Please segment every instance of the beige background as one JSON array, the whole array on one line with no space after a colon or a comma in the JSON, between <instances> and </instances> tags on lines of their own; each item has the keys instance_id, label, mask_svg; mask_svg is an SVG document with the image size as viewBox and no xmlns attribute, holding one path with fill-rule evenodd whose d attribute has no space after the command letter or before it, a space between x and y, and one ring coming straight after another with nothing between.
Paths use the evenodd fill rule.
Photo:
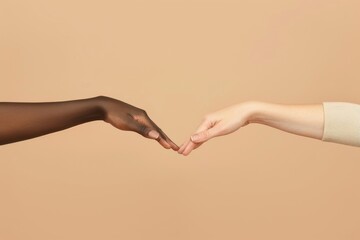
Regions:
<instances>
[{"instance_id":1,"label":"beige background","mask_svg":"<svg viewBox=\"0 0 360 240\"><path fill-rule=\"evenodd\" d=\"M360 2L339 0L307 1L302 0L246 1L197 0L151 1L96 1L0 0L0 101L55 101L105 95L115 97L147 110L152 118L179 144L186 140L206 113L246 100L259 100L283 103L320 103L324 101L347 101L360 103ZM155 143L128 132L120 132L101 122L96 122L33 140L4 146L0 150L0 239L8 240L149 239L163 240L276 239L309 240L360 239L360 152L358 148L343 146L295 136L262 126L251 126L229 136L213 140L186 158L161 148Z\"/></svg>"}]
</instances>

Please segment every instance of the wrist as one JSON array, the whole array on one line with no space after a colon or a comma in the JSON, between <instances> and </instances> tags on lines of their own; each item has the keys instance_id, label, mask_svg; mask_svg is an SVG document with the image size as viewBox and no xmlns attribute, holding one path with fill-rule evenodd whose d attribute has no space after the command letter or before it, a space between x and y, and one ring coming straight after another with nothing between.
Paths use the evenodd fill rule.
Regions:
<instances>
[{"instance_id":1,"label":"wrist","mask_svg":"<svg viewBox=\"0 0 360 240\"><path fill-rule=\"evenodd\" d=\"M261 123L264 117L263 118L265 111L266 113L266 104L262 102L256 101L250 101L242 103L241 102L240 106L242 114L244 114L244 112L248 123Z\"/></svg>"},{"instance_id":2,"label":"wrist","mask_svg":"<svg viewBox=\"0 0 360 240\"><path fill-rule=\"evenodd\" d=\"M91 105L93 110L93 115L95 116L95 120L104 120L106 116L107 108L107 102L109 98L104 96L99 96L89 99Z\"/></svg>"}]
</instances>

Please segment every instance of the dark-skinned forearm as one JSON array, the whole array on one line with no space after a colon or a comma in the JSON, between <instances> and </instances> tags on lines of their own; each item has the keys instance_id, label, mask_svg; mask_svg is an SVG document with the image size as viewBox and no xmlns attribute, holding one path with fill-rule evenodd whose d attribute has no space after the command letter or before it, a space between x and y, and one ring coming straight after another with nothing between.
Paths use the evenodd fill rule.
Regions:
<instances>
[{"instance_id":1,"label":"dark-skinned forearm","mask_svg":"<svg viewBox=\"0 0 360 240\"><path fill-rule=\"evenodd\" d=\"M102 97L96 97L87 99L60 102L42 103L16 103L4 102L0 103L0 143L1 145L24 140L29 139L54 132L66 129L84 123L97 120L102 120L104 117L104 113L100 103Z\"/></svg>"}]
</instances>

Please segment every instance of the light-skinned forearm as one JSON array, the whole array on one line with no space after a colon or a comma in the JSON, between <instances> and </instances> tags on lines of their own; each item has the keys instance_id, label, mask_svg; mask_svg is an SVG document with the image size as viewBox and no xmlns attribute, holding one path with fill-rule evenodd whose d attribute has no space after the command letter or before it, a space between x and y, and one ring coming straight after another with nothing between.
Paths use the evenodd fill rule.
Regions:
<instances>
[{"instance_id":1,"label":"light-skinned forearm","mask_svg":"<svg viewBox=\"0 0 360 240\"><path fill-rule=\"evenodd\" d=\"M249 108L250 112L248 122L251 123L257 123L270 126L271 127L294 134L318 139L321 140L323 135L324 127L324 113L322 104L308 105L288 105L276 104L260 102L248 102Z\"/></svg>"},{"instance_id":2,"label":"light-skinned forearm","mask_svg":"<svg viewBox=\"0 0 360 240\"><path fill-rule=\"evenodd\" d=\"M204 143L212 138L229 134L251 123L257 123L265 125L294 134L318 139L322 139L324 126L324 113L322 104L310 105L285 105L260 102L245 102L243 103L237 104L207 115L193 135L182 145L178 151L181 154L186 155L190 154L192 150L196 149Z\"/></svg>"}]
</instances>

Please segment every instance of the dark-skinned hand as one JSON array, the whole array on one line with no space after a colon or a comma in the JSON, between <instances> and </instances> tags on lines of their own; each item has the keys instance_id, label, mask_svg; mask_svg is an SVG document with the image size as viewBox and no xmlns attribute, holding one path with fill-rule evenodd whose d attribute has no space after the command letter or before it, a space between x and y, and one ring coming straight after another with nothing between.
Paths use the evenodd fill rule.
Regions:
<instances>
[{"instance_id":1,"label":"dark-skinned hand","mask_svg":"<svg viewBox=\"0 0 360 240\"><path fill-rule=\"evenodd\" d=\"M35 103L16 103L4 102L0 103L0 145L11 143L33 138L54 132L60 131L77 125L96 120L102 120L121 130L136 132L147 138L154 139L165 148L177 151L179 148L149 117L145 111L121 101L112 98L100 96L94 98L61 102Z\"/></svg>"},{"instance_id":2,"label":"dark-skinned hand","mask_svg":"<svg viewBox=\"0 0 360 240\"><path fill-rule=\"evenodd\" d=\"M109 98L102 98L102 104L104 111L104 120L120 130L133 131L138 133L147 138L154 139L158 141L164 148L168 149L172 149L176 151L180 148L153 122L145 111L139 108L133 106L124 102L115 99Z\"/></svg>"}]
</instances>

